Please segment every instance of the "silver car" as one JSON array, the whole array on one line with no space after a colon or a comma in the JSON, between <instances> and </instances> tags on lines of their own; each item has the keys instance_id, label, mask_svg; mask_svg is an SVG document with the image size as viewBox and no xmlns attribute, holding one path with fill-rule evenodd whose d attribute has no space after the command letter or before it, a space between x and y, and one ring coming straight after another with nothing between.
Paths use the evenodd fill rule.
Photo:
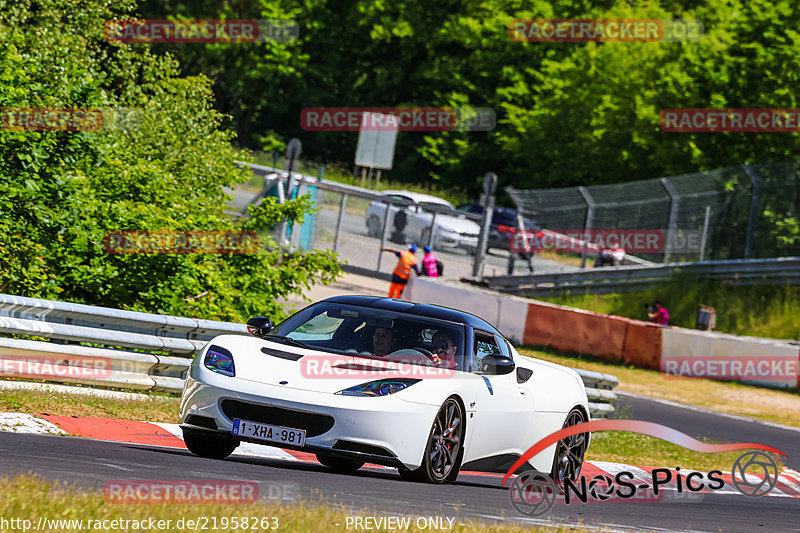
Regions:
<instances>
[{"instance_id":1,"label":"silver car","mask_svg":"<svg viewBox=\"0 0 800 533\"><path fill-rule=\"evenodd\" d=\"M466 218L464 214L456 211L453 205L445 200L434 196L406 191L385 191L383 195L387 201L374 200L367 209L365 216L365 223L369 236L380 238L388 203L389 214L386 223L386 233L389 240L400 244L415 243L422 247L429 244L436 249L462 249L473 255L477 247L480 228L478 224ZM406 205L390 202L394 200L412 202L415 205ZM431 229L433 225L433 236L431 240Z\"/></svg>"}]
</instances>

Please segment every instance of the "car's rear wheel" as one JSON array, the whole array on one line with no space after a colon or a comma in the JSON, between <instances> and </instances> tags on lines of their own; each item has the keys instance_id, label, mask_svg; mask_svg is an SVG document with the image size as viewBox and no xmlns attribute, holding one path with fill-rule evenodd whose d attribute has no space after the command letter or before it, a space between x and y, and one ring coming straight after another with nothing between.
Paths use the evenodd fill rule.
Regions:
<instances>
[{"instance_id":1,"label":"car's rear wheel","mask_svg":"<svg viewBox=\"0 0 800 533\"><path fill-rule=\"evenodd\" d=\"M555 481L558 486L562 486L563 481L568 478L574 481L578 479L581 471L588 442L588 433L581 433L564 438L558 442L550 476ZM583 423L587 421L585 414L579 409L575 408L569 413L562 427L565 428Z\"/></svg>"},{"instance_id":2,"label":"car's rear wheel","mask_svg":"<svg viewBox=\"0 0 800 533\"><path fill-rule=\"evenodd\" d=\"M368 232L368 236L373 237L379 237L381 230L381 222L379 218L375 215L371 215L367 220L366 224Z\"/></svg>"},{"instance_id":3,"label":"car's rear wheel","mask_svg":"<svg viewBox=\"0 0 800 533\"><path fill-rule=\"evenodd\" d=\"M316 456L318 461L324 466L341 473L353 473L360 469L366 462L347 458L320 453L316 454Z\"/></svg>"},{"instance_id":4,"label":"car's rear wheel","mask_svg":"<svg viewBox=\"0 0 800 533\"><path fill-rule=\"evenodd\" d=\"M189 451L198 456L213 459L223 459L227 457L238 447L239 443L237 440L205 431L201 431L187 428L182 428L184 441Z\"/></svg>"},{"instance_id":5,"label":"car's rear wheel","mask_svg":"<svg viewBox=\"0 0 800 533\"><path fill-rule=\"evenodd\" d=\"M423 464L415 470L399 469L402 479L439 484L453 481L457 478L463 454L464 424L465 420L463 408L455 398L448 398L444 403L437 414L432 426L424 453Z\"/></svg>"}]
</instances>

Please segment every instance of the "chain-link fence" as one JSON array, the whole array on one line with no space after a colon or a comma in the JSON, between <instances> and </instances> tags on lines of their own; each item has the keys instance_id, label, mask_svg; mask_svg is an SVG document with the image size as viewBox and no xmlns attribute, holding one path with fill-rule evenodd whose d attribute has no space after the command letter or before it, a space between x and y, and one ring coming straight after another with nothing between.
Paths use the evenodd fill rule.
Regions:
<instances>
[{"instance_id":1,"label":"chain-link fence","mask_svg":"<svg viewBox=\"0 0 800 533\"><path fill-rule=\"evenodd\" d=\"M637 250L634 254L652 261L671 262L718 259L761 258L800 255L800 237L797 218L800 205L800 163L788 162L748 166L744 165L691 174L608 185L537 190L519 190L509 187L507 191L523 215L545 228L580 232L584 235L605 237L614 232L657 230L663 237L657 249Z\"/></svg>"},{"instance_id":2,"label":"chain-link fence","mask_svg":"<svg viewBox=\"0 0 800 533\"><path fill-rule=\"evenodd\" d=\"M413 243L420 248L417 257L421 262L423 246L431 246L442 264L444 277L450 279L472 276L479 239L481 215L457 210L441 199L408 191L370 191L359 187L317 180L310 176L297 174L292 186L287 188L287 172L250 164L256 174L266 177L261 191L239 187L229 190L233 195L230 214L243 217L247 205L265 196L276 196L280 202L286 197L308 195L316 208L315 212L306 214L302 223L275 227L271 235L279 242L286 240L299 249L333 250L346 265L375 273L392 274L398 259L391 253L381 252L381 248L400 250ZM510 257L506 250L496 250L486 257L484 271L488 276L506 273ZM577 270L576 265L564 264L533 257L538 272ZM516 273L529 273L527 261L517 260L511 266Z\"/></svg>"}]
</instances>

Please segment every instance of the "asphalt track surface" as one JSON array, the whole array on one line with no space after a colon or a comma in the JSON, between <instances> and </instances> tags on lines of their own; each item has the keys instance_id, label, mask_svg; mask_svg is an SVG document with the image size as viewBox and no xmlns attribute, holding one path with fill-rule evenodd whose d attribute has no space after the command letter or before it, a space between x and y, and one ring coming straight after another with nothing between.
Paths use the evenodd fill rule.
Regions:
<instances>
[{"instance_id":1,"label":"asphalt track surface","mask_svg":"<svg viewBox=\"0 0 800 533\"><path fill-rule=\"evenodd\" d=\"M800 500L793 498L751 498L739 495L702 494L699 501L685 499L646 503L621 503L557 504L545 517L527 518L515 511L508 498L509 491L500 485L499 477L462 475L455 484L440 486L402 481L393 470L364 469L353 475L335 474L319 465L258 458L232 457L223 461L194 457L187 450L77 438L0 432L0 471L7 475L36 473L47 478L76 483L80 486L101 491L106 482L125 480L224 480L257 481L261 495L280 494L290 501L326 502L349 509L366 510L370 516L457 517L455 524L471 518L492 522L505 521L545 525L575 526L579 525L615 530L694 531L800 531ZM121 504L119 518L125 518L125 506ZM343 522L342 531L348 530Z\"/></svg>"},{"instance_id":2,"label":"asphalt track surface","mask_svg":"<svg viewBox=\"0 0 800 533\"><path fill-rule=\"evenodd\" d=\"M697 438L708 438L715 442L751 442L769 445L785 453L783 460L789 468L800 470L800 430L793 430L764 423L754 419L739 417L730 417L705 409L686 407L637 396L627 395L623 393L615 403L616 412L627 418L659 423ZM796 526L800 528L800 515ZM668 467L677 465L663 465Z\"/></svg>"}]
</instances>

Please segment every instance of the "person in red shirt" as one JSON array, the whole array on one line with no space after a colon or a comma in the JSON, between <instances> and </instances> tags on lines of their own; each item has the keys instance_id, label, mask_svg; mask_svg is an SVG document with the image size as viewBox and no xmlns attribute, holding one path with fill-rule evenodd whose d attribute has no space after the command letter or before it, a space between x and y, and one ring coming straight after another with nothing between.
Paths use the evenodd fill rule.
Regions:
<instances>
[{"instance_id":1,"label":"person in red shirt","mask_svg":"<svg viewBox=\"0 0 800 533\"><path fill-rule=\"evenodd\" d=\"M648 315L653 323L665 326L669 324L669 312L664 308L662 303L660 300L656 300L653 305Z\"/></svg>"},{"instance_id":2,"label":"person in red shirt","mask_svg":"<svg viewBox=\"0 0 800 533\"><path fill-rule=\"evenodd\" d=\"M381 251L386 251L394 253L399 260L393 272L388 295L389 298L401 298L404 289L409 279L412 268L416 274L420 276L420 271L415 254L418 247L414 244L410 244L407 251L398 251L387 248L382 248Z\"/></svg>"}]
</instances>

